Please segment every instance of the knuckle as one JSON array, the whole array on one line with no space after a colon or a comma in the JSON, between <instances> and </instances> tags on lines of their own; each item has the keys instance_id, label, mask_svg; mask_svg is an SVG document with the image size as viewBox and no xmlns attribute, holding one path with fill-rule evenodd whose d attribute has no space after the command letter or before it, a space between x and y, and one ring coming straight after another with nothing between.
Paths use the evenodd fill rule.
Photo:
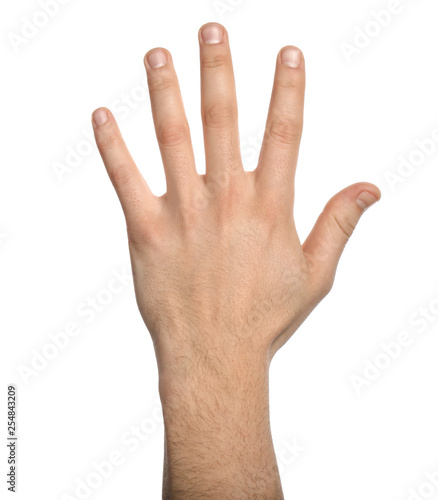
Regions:
<instances>
[{"instance_id":1,"label":"knuckle","mask_svg":"<svg viewBox=\"0 0 438 500\"><path fill-rule=\"evenodd\" d=\"M127 226L128 240L130 248L135 251L144 251L145 246L152 247L161 245L166 237L165 236L165 229L166 225L161 216L154 213L146 213L139 216L137 220L128 222Z\"/></svg>"},{"instance_id":2,"label":"knuckle","mask_svg":"<svg viewBox=\"0 0 438 500\"><path fill-rule=\"evenodd\" d=\"M321 299L327 296L331 291L333 287L334 283L334 277L328 277L322 281L320 285L320 297Z\"/></svg>"},{"instance_id":3,"label":"knuckle","mask_svg":"<svg viewBox=\"0 0 438 500\"><path fill-rule=\"evenodd\" d=\"M142 231L136 228L134 229L128 224L127 230L129 249L136 251L141 251L147 243L148 241L145 231Z\"/></svg>"},{"instance_id":4,"label":"knuckle","mask_svg":"<svg viewBox=\"0 0 438 500\"><path fill-rule=\"evenodd\" d=\"M314 298L315 305L328 295L333 288L335 276L332 272L329 272L323 262L320 262L318 258L316 260L306 255L310 280L309 285L310 296Z\"/></svg>"},{"instance_id":5,"label":"knuckle","mask_svg":"<svg viewBox=\"0 0 438 500\"><path fill-rule=\"evenodd\" d=\"M222 54L213 54L215 55L211 55L202 57L201 62L202 67L209 69L219 68L225 66L227 63L227 59L226 55Z\"/></svg>"},{"instance_id":6,"label":"knuckle","mask_svg":"<svg viewBox=\"0 0 438 500\"><path fill-rule=\"evenodd\" d=\"M131 183L132 176L130 172L131 168L129 164L117 164L117 167L111 170L110 175L111 180L115 187L119 188L124 188Z\"/></svg>"},{"instance_id":7,"label":"knuckle","mask_svg":"<svg viewBox=\"0 0 438 500\"><path fill-rule=\"evenodd\" d=\"M269 189L263 194L262 201L259 205L258 209L260 216L266 224L273 226L283 222L286 215L285 205L278 193L273 190Z\"/></svg>"},{"instance_id":8,"label":"knuckle","mask_svg":"<svg viewBox=\"0 0 438 500\"><path fill-rule=\"evenodd\" d=\"M155 240L159 239L154 228L147 225L143 227L135 227L133 228L128 225L127 231L128 235L128 244L131 251L138 252L143 252L146 246L151 246Z\"/></svg>"},{"instance_id":9,"label":"knuckle","mask_svg":"<svg viewBox=\"0 0 438 500\"><path fill-rule=\"evenodd\" d=\"M200 211L194 206L185 205L187 206L180 206L177 214L177 218L179 226L184 234L190 239L194 239L199 233L199 227L201 223Z\"/></svg>"},{"instance_id":10,"label":"knuckle","mask_svg":"<svg viewBox=\"0 0 438 500\"><path fill-rule=\"evenodd\" d=\"M160 76L156 76L148 75L148 86L150 94L152 94L166 90L175 86L175 82L173 78L169 77Z\"/></svg>"},{"instance_id":11,"label":"knuckle","mask_svg":"<svg viewBox=\"0 0 438 500\"><path fill-rule=\"evenodd\" d=\"M292 92L299 89L299 87L294 79L293 79L289 77L284 77L280 78L280 77L276 79L275 83L275 87L279 90L286 91L288 95Z\"/></svg>"},{"instance_id":12,"label":"knuckle","mask_svg":"<svg viewBox=\"0 0 438 500\"><path fill-rule=\"evenodd\" d=\"M99 149L103 151L119 149L123 144L123 140L119 134L112 132L110 132L98 137L98 145Z\"/></svg>"},{"instance_id":13,"label":"knuckle","mask_svg":"<svg viewBox=\"0 0 438 500\"><path fill-rule=\"evenodd\" d=\"M188 125L183 123L177 122L171 122L169 123L164 123L157 128L157 138L159 143L164 146L177 146L181 144L187 140L189 135Z\"/></svg>"},{"instance_id":14,"label":"knuckle","mask_svg":"<svg viewBox=\"0 0 438 500\"><path fill-rule=\"evenodd\" d=\"M334 212L331 215L332 222L337 229L342 232L347 240L351 237L355 228L355 224L354 220L350 217L345 215L340 216Z\"/></svg>"},{"instance_id":15,"label":"knuckle","mask_svg":"<svg viewBox=\"0 0 438 500\"><path fill-rule=\"evenodd\" d=\"M240 195L239 190L232 187L228 187L221 190L221 191L217 198L220 204L220 216L224 219L232 218L239 213L239 209L241 204L241 199Z\"/></svg>"},{"instance_id":16,"label":"knuckle","mask_svg":"<svg viewBox=\"0 0 438 500\"><path fill-rule=\"evenodd\" d=\"M297 119L281 117L276 117L270 121L265 134L268 140L272 140L274 143L281 144L293 144L300 141L302 132L302 122Z\"/></svg>"},{"instance_id":17,"label":"knuckle","mask_svg":"<svg viewBox=\"0 0 438 500\"><path fill-rule=\"evenodd\" d=\"M231 106L220 104L213 104L205 108L203 115L203 122L206 127L213 128L223 128L228 126L237 120L237 111Z\"/></svg>"}]
</instances>

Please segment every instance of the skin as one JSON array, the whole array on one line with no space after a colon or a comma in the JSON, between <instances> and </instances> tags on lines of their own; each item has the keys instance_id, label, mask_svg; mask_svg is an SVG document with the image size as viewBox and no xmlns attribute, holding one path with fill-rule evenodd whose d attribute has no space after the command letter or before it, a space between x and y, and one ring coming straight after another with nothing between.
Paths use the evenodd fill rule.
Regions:
<instances>
[{"instance_id":1,"label":"skin","mask_svg":"<svg viewBox=\"0 0 438 500\"><path fill-rule=\"evenodd\" d=\"M278 53L272 97L258 167L252 172L244 172L240 155L235 86L227 32L222 26L210 22L199 31L201 70L201 104L206 160L206 175L199 175L196 170L189 129L170 52L154 48L145 57L154 123L166 175L167 193L160 197L153 195L130 155L111 112L103 107L93 113L93 124L97 145L126 217L136 296L140 311L153 340L159 372L159 388L165 424L165 451L163 499L282 499L283 494L271 437L269 418L268 373L272 358L332 287L337 265L343 249L365 209L381 198L379 189L370 183L358 183L343 190L329 201L305 242L301 245L293 219L294 181L302 130L305 81L305 61L299 49L288 45Z\"/></svg>"}]
</instances>

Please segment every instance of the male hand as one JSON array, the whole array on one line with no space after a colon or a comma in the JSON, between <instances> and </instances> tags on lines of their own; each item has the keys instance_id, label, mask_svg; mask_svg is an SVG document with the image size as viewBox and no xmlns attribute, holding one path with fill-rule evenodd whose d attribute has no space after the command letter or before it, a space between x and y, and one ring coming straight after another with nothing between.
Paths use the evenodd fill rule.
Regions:
<instances>
[{"instance_id":1,"label":"male hand","mask_svg":"<svg viewBox=\"0 0 438 500\"><path fill-rule=\"evenodd\" d=\"M304 244L300 243L293 219L294 181L302 130L305 83L305 65L302 53L293 46L283 47L278 56L272 97L258 167L252 172L244 172L240 152L235 85L227 32L219 24L209 23L200 30L202 116L205 147L206 175L199 175L196 170L189 129L170 52L157 48L147 53L145 59L154 121L167 181L167 193L159 198L153 195L130 155L112 114L104 107L93 112L93 123L98 147L125 214L127 224L136 295L140 311L153 340L157 358L166 429L165 497L171 498L208 498L236 498L282 498L270 437L267 409L267 370L273 355L291 336L315 306L331 289L340 255L364 210L380 198L378 187L367 183L358 183L343 190L329 201ZM210 454L212 432L215 436L215 457Z\"/></svg>"}]
</instances>

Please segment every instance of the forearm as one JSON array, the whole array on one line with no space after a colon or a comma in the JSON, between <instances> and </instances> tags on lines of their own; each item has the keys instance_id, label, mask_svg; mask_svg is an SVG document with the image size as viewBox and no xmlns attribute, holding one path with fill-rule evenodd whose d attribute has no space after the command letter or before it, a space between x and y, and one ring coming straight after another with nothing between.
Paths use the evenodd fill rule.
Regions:
<instances>
[{"instance_id":1,"label":"forearm","mask_svg":"<svg viewBox=\"0 0 438 500\"><path fill-rule=\"evenodd\" d=\"M283 495L271 436L269 416L268 369L264 362L255 367L242 362L236 370L224 368L220 372L204 370L183 379L168 380L160 386L165 426L165 455L163 489L163 499L196 499L200 498L225 499L282 499Z\"/></svg>"}]
</instances>

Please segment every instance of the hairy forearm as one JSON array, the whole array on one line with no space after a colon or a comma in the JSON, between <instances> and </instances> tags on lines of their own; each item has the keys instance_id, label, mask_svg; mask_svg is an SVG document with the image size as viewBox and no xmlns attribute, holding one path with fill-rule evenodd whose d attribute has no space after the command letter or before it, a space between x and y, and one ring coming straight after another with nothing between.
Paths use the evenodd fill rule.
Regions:
<instances>
[{"instance_id":1,"label":"hairy forearm","mask_svg":"<svg viewBox=\"0 0 438 500\"><path fill-rule=\"evenodd\" d=\"M279 474L271 436L269 417L268 370L266 363L260 363L255 367L242 362L237 369L205 370L177 379L168 379L160 387L165 427L165 454L163 492L163 499L273 499L277 500L283 498Z\"/></svg>"}]
</instances>

